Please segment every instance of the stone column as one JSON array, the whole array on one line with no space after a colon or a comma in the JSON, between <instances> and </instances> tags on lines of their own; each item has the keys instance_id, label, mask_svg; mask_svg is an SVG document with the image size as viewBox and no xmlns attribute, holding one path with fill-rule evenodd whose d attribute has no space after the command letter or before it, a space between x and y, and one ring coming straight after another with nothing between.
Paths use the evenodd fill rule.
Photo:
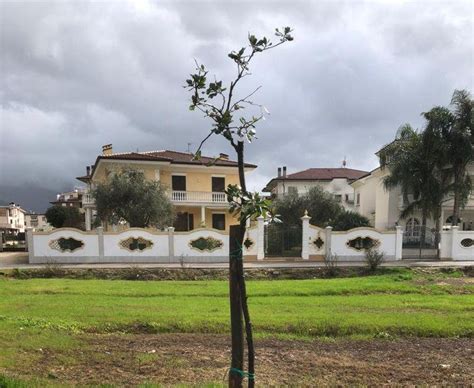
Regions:
<instances>
[{"instance_id":1,"label":"stone column","mask_svg":"<svg viewBox=\"0 0 474 388\"><path fill-rule=\"evenodd\" d=\"M175 228L173 227L168 227L168 242L169 256L169 260L171 263L174 258L174 232Z\"/></svg>"},{"instance_id":2,"label":"stone column","mask_svg":"<svg viewBox=\"0 0 474 388\"><path fill-rule=\"evenodd\" d=\"M86 208L85 211L85 227L86 231L90 231L91 229L91 210L90 208Z\"/></svg>"},{"instance_id":3,"label":"stone column","mask_svg":"<svg viewBox=\"0 0 474 388\"><path fill-rule=\"evenodd\" d=\"M265 232L264 217L260 215L257 219L257 260L263 260L265 255L264 250L264 236Z\"/></svg>"},{"instance_id":4,"label":"stone column","mask_svg":"<svg viewBox=\"0 0 474 388\"><path fill-rule=\"evenodd\" d=\"M326 256L331 256L332 254L331 242L332 230L333 229L331 226L327 226L325 229L325 252Z\"/></svg>"},{"instance_id":5,"label":"stone column","mask_svg":"<svg viewBox=\"0 0 474 388\"><path fill-rule=\"evenodd\" d=\"M403 230L401 226L397 224L396 228L395 247L395 260L400 260L402 259L403 239Z\"/></svg>"},{"instance_id":6,"label":"stone column","mask_svg":"<svg viewBox=\"0 0 474 388\"><path fill-rule=\"evenodd\" d=\"M308 260L309 258L310 231L309 226L310 226L309 222L311 218L308 214L307 210L306 210L303 217L301 217L302 223L302 249L301 256L303 260Z\"/></svg>"},{"instance_id":7,"label":"stone column","mask_svg":"<svg viewBox=\"0 0 474 388\"><path fill-rule=\"evenodd\" d=\"M200 226L204 228L206 227L206 217L205 206L201 206L201 219Z\"/></svg>"}]
</instances>

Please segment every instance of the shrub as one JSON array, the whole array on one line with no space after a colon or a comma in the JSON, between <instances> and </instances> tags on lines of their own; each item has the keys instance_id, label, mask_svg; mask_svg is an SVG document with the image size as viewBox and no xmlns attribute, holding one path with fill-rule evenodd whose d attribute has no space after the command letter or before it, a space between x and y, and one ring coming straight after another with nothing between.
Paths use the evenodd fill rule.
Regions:
<instances>
[{"instance_id":1,"label":"shrub","mask_svg":"<svg viewBox=\"0 0 474 388\"><path fill-rule=\"evenodd\" d=\"M310 223L317 226L324 227L328 225L332 225L337 215L344 211L343 207L336 200L333 196L325 191L321 188L316 186L311 188L307 193L302 195L293 194L274 200L275 212L280 215L279 218L286 224L293 225L297 225L301 224L301 219L306 209L311 217Z\"/></svg>"},{"instance_id":2,"label":"shrub","mask_svg":"<svg viewBox=\"0 0 474 388\"><path fill-rule=\"evenodd\" d=\"M82 217L83 217L80 213L78 208L74 207L66 207L55 205L49 208L48 208L45 214L47 220L49 224L56 228L67 227L81 228L82 224Z\"/></svg>"},{"instance_id":3,"label":"shrub","mask_svg":"<svg viewBox=\"0 0 474 388\"><path fill-rule=\"evenodd\" d=\"M336 276L338 272L338 267L337 269L338 263L338 258L337 254L327 253L324 258L324 262L326 270L326 274L331 277Z\"/></svg>"},{"instance_id":4,"label":"shrub","mask_svg":"<svg viewBox=\"0 0 474 388\"><path fill-rule=\"evenodd\" d=\"M344 211L338 214L335 218L333 225L333 230L338 231L344 231L359 227L363 227L370 226L369 219L362 215L356 212L344 210Z\"/></svg>"},{"instance_id":5,"label":"shrub","mask_svg":"<svg viewBox=\"0 0 474 388\"><path fill-rule=\"evenodd\" d=\"M374 272L380 265L384 260L384 254L383 252L379 252L376 248L371 248L366 250L365 255L365 259L368 267L370 271Z\"/></svg>"}]
</instances>

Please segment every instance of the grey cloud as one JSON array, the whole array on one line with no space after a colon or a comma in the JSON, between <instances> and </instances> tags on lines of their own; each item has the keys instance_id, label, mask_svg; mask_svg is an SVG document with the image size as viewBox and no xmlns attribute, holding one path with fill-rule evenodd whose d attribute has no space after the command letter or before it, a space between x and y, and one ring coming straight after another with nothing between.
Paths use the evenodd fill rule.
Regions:
<instances>
[{"instance_id":1,"label":"grey cloud","mask_svg":"<svg viewBox=\"0 0 474 388\"><path fill-rule=\"evenodd\" d=\"M56 190L76 184L74 177L83 173L86 165L93 162L102 144L113 142L115 150L186 149L189 141L196 147L211 125L197 113L188 112L188 94L182 85L194 66L193 58L207 65L211 75L228 81L235 70L225 54L244 45L248 32L271 35L274 27L288 25L295 27L296 41L255 59L252 70L253 76L242 82L242 94L262 84L263 88L254 98L272 113L259 127L257 141L247 147L247 160L260 164L258 170L249 176L250 188L259 189L274 175L277 166L287 165L290 171L319 166L339 166L345 155L353 168L370 169L376 166L375 151L393 137L398 126L406 122L422 126L420 113L434 105L447 104L454 88L473 88L472 5L468 2L440 3L421 1L400 3L336 1L332 2L213 2L38 2L1 2L1 50L0 185L17 187L21 193L35 186ZM206 146L206 153L233 152L223 139L213 138Z\"/></svg>"}]
</instances>

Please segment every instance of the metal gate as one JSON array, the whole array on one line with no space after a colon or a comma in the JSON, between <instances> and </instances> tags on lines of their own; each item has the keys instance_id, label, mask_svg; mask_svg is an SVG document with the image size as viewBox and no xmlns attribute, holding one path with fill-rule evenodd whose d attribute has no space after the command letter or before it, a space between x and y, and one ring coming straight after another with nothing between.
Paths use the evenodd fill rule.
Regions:
<instances>
[{"instance_id":1,"label":"metal gate","mask_svg":"<svg viewBox=\"0 0 474 388\"><path fill-rule=\"evenodd\" d=\"M289 225L278 223L273 223L265 226L265 257L301 257L302 243L302 227L299 225Z\"/></svg>"},{"instance_id":2,"label":"metal gate","mask_svg":"<svg viewBox=\"0 0 474 388\"><path fill-rule=\"evenodd\" d=\"M430 228L418 225L406 228L403 237L403 258L408 259L427 259L431 260L436 259L437 253L437 246L440 238L439 233Z\"/></svg>"}]
</instances>

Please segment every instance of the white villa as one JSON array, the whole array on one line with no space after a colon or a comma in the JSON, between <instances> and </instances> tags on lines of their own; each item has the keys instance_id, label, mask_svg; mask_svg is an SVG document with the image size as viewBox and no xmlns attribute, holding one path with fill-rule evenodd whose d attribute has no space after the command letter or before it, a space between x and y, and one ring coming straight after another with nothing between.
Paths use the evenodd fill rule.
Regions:
<instances>
[{"instance_id":1,"label":"white villa","mask_svg":"<svg viewBox=\"0 0 474 388\"><path fill-rule=\"evenodd\" d=\"M347 168L311 168L291 174L287 174L287 167L278 168L278 175L267 183L263 191L271 192L273 197L277 198L291 193L301 195L306 193L313 187L317 186L329 193L348 210L354 210L354 190L350 183L370 173L365 171Z\"/></svg>"},{"instance_id":2,"label":"white villa","mask_svg":"<svg viewBox=\"0 0 474 388\"><path fill-rule=\"evenodd\" d=\"M354 181L351 185L354 188L355 204L356 211L368 218L376 229L383 230L387 230L394 229L396 225L402 225L406 237L417 237L421 223L421 215L416 213L412 216L406 219L400 219L400 213L407 204L404 199L399 188L386 190L383 184L383 178L389 174L388 168L382 169L378 166L376 169ZM459 227L460 230L474 230L474 192L471 196L463 210L461 208ZM453 208L453 198L447 198L442 207L441 225L449 227ZM474 160L468 167L469 172L474 182ZM427 228L434 228L436 220L430 219L427 222Z\"/></svg>"},{"instance_id":3,"label":"white villa","mask_svg":"<svg viewBox=\"0 0 474 388\"><path fill-rule=\"evenodd\" d=\"M4 206L0 206L0 231L4 232L5 234L14 235L25 232L25 217L26 211L19 205L12 202L8 205Z\"/></svg>"}]
</instances>

